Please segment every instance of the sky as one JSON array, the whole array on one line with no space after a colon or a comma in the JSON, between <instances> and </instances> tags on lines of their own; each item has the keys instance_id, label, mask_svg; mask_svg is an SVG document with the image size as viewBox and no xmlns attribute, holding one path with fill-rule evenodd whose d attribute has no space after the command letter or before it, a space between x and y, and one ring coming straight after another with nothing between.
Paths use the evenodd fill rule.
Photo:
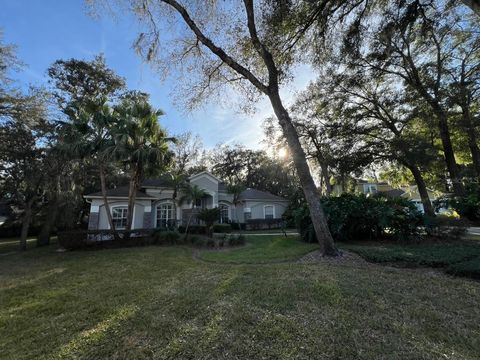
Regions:
<instances>
[{"instance_id":1,"label":"sky","mask_svg":"<svg viewBox=\"0 0 480 360\"><path fill-rule=\"evenodd\" d=\"M187 113L175 107L170 96L174 87L173 79L167 79L162 82L157 74L135 54L132 45L138 33L138 26L134 19L125 16L115 20L105 16L94 18L88 15L86 6L82 0L1 0L0 23L4 43L17 45L16 55L27 67L11 76L22 86L32 85L45 85L47 81L47 69L55 60L73 58L91 60L96 54L103 53L108 66L118 74L125 78L129 89L145 91L151 95L151 101L154 106L163 110L166 114L159 122L172 134L177 134L187 131L200 135L206 148L210 148L220 143L230 144L237 143L256 149L264 147L262 130L261 126L263 119L273 115L270 105L266 99L260 100L256 106L257 110L254 114L242 114L237 108L215 103L207 103L199 109ZM303 89L313 77L309 66L301 66L296 69L294 81L282 91L282 96L287 105L293 100L296 91Z\"/></svg>"}]
</instances>

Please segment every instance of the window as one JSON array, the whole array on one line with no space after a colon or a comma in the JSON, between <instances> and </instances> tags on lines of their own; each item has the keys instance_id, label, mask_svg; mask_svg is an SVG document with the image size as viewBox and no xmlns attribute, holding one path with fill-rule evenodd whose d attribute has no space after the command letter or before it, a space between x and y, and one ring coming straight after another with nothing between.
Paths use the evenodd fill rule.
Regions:
<instances>
[{"instance_id":1,"label":"window","mask_svg":"<svg viewBox=\"0 0 480 360\"><path fill-rule=\"evenodd\" d=\"M175 219L174 216L174 209L173 204L169 203L164 203L159 205L158 204L156 211L156 226L159 227L170 227Z\"/></svg>"},{"instance_id":2,"label":"window","mask_svg":"<svg viewBox=\"0 0 480 360\"><path fill-rule=\"evenodd\" d=\"M220 215L220 220L219 218L220 223L228 223L229 221L229 209L228 205L222 204L219 205Z\"/></svg>"},{"instance_id":3,"label":"window","mask_svg":"<svg viewBox=\"0 0 480 360\"><path fill-rule=\"evenodd\" d=\"M116 207L112 209L112 218L115 229L125 229L127 225L127 214L128 208L126 207Z\"/></svg>"},{"instance_id":4,"label":"window","mask_svg":"<svg viewBox=\"0 0 480 360\"><path fill-rule=\"evenodd\" d=\"M246 221L251 219L251 209L249 208L245 208L244 211L244 220Z\"/></svg>"},{"instance_id":5,"label":"window","mask_svg":"<svg viewBox=\"0 0 480 360\"><path fill-rule=\"evenodd\" d=\"M268 205L264 206L264 218L267 219L273 219L274 217L274 206L272 205Z\"/></svg>"},{"instance_id":6,"label":"window","mask_svg":"<svg viewBox=\"0 0 480 360\"><path fill-rule=\"evenodd\" d=\"M364 184L364 193L367 194L372 193L376 193L377 191L377 185L375 184Z\"/></svg>"}]
</instances>

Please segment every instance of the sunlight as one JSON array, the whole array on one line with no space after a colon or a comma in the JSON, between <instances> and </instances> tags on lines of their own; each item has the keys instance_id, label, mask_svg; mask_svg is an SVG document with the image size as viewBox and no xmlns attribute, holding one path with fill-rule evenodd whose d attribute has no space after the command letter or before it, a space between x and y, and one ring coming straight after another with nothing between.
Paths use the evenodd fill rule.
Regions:
<instances>
[{"instance_id":1,"label":"sunlight","mask_svg":"<svg viewBox=\"0 0 480 360\"><path fill-rule=\"evenodd\" d=\"M283 147L278 150L278 157L282 159L286 158L287 154L288 153L286 148Z\"/></svg>"}]
</instances>

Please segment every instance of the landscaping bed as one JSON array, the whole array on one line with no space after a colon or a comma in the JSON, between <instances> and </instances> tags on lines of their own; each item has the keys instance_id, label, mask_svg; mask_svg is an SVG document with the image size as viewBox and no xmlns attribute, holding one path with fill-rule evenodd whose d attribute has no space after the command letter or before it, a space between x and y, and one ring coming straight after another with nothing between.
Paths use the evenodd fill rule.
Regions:
<instances>
[{"instance_id":1,"label":"landscaping bed","mask_svg":"<svg viewBox=\"0 0 480 360\"><path fill-rule=\"evenodd\" d=\"M357 253L365 259L370 262L387 264L396 266L411 267L431 267L444 269L446 273L456 275L480 279L480 243L470 240L459 240L448 242L435 242L415 244L399 244L384 242L361 244L343 243L341 247Z\"/></svg>"}]
</instances>

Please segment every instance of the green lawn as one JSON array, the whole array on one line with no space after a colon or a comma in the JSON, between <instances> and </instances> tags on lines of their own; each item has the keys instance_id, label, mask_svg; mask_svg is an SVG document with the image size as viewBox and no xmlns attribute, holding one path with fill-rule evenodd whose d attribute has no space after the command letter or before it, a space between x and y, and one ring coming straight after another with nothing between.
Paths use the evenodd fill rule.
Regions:
<instances>
[{"instance_id":1,"label":"green lawn","mask_svg":"<svg viewBox=\"0 0 480 360\"><path fill-rule=\"evenodd\" d=\"M151 247L57 253L54 246L0 257L0 359L293 359L369 359L373 358L476 359L480 358L480 283L466 279L379 267L351 267L347 265L283 263L229 265L223 261L251 262L254 249L269 249L277 255L256 256L260 262L272 261L299 256L308 249L293 238L279 240L251 238L247 247L222 253L216 259L211 252L199 254L214 262L206 262L193 258L193 249L181 247Z\"/></svg>"},{"instance_id":2,"label":"green lawn","mask_svg":"<svg viewBox=\"0 0 480 360\"><path fill-rule=\"evenodd\" d=\"M0 240L0 255L9 253L19 251L20 246L18 238L3 238L1 239ZM28 249L33 248L36 246L36 238L28 238L27 241L27 247Z\"/></svg>"},{"instance_id":3,"label":"green lawn","mask_svg":"<svg viewBox=\"0 0 480 360\"><path fill-rule=\"evenodd\" d=\"M281 262L299 258L303 255L318 248L318 244L309 244L299 241L297 236L261 235L262 236L246 235L249 239L246 245L240 248L220 251L202 251L199 256L202 260L226 263L262 263Z\"/></svg>"}]
</instances>

